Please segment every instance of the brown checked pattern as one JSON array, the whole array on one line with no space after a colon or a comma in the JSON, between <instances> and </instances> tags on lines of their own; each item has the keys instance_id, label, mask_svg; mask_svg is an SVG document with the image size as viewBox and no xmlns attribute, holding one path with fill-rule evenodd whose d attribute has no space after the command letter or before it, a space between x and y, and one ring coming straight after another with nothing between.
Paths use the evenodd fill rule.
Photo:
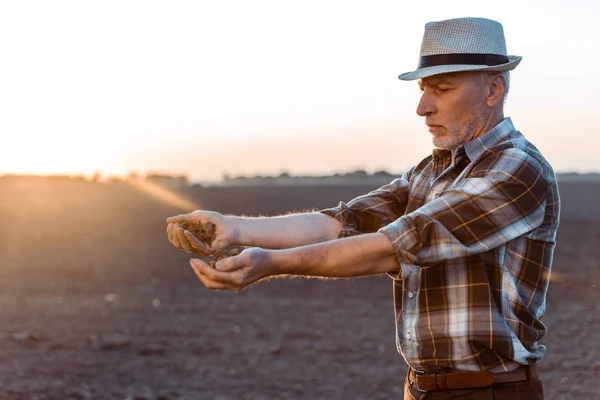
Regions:
<instances>
[{"instance_id":1,"label":"brown checked pattern","mask_svg":"<svg viewBox=\"0 0 600 400\"><path fill-rule=\"evenodd\" d=\"M397 347L413 369L427 371L476 370L507 371L543 357L546 347L539 343L547 330L542 322L560 212L559 194L554 171L538 150L506 118L493 129L456 150L453 161L450 151L438 149L402 176L385 186L333 208L321 211L338 219L343 225L341 237L379 231L387 236L394 246L401 269L388 273L393 279L397 327Z\"/></svg>"}]
</instances>

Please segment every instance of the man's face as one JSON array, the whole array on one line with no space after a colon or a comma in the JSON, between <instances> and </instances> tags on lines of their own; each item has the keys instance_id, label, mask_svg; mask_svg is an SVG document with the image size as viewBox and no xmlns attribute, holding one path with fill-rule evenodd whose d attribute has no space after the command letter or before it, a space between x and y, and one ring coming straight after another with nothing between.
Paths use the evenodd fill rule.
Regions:
<instances>
[{"instance_id":1,"label":"man's face","mask_svg":"<svg viewBox=\"0 0 600 400\"><path fill-rule=\"evenodd\" d=\"M487 77L477 72L460 72L462 73L444 74L436 75L422 79L418 82L423 93L417 108L417 114L424 117L430 132L433 136L433 145L439 148L452 150L470 141L490 128L488 125L491 114L491 110L487 103Z\"/></svg>"}]
</instances>

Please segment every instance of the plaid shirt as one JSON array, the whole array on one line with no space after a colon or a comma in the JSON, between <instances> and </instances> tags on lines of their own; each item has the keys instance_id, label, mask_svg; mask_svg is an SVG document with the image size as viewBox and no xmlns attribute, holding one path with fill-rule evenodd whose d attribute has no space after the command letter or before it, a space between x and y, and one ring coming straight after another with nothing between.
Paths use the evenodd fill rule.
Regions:
<instances>
[{"instance_id":1,"label":"plaid shirt","mask_svg":"<svg viewBox=\"0 0 600 400\"><path fill-rule=\"evenodd\" d=\"M393 278L398 350L411 368L423 371L509 371L542 358L546 347L538 343L547 330L542 322L559 218L560 203L556 179L552 168L536 148L506 118L490 131L455 150L454 162L450 151L438 149L402 176L389 184L334 208L321 210L343 223L341 237L378 231L386 235L393 244L400 267L399 271L389 273Z\"/></svg>"}]
</instances>

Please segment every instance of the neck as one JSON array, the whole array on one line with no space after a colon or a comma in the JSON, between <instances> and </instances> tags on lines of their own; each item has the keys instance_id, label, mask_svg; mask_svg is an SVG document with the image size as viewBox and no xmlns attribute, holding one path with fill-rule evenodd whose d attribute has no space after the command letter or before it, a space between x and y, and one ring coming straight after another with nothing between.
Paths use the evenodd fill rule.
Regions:
<instances>
[{"instance_id":1,"label":"neck","mask_svg":"<svg viewBox=\"0 0 600 400\"><path fill-rule=\"evenodd\" d=\"M475 139L479 137L490 130L501 122L504 118L503 111L501 107L497 107L499 108L493 110L487 117L483 122L482 128L477 131L473 136L471 140Z\"/></svg>"},{"instance_id":2,"label":"neck","mask_svg":"<svg viewBox=\"0 0 600 400\"><path fill-rule=\"evenodd\" d=\"M483 121L482 127L475 132L472 137L468 140L469 142L481 136L493 128L501 122L504 118L503 110L500 108L495 110L488 115ZM456 149L451 149L451 161L454 165L455 155Z\"/></svg>"}]
</instances>

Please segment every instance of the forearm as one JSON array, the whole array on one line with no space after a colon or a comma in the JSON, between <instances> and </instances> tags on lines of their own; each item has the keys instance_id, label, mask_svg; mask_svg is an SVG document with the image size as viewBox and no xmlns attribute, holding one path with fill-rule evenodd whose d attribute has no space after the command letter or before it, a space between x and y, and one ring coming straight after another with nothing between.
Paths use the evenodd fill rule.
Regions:
<instances>
[{"instance_id":1,"label":"forearm","mask_svg":"<svg viewBox=\"0 0 600 400\"><path fill-rule=\"evenodd\" d=\"M284 249L324 242L338 238L342 226L336 219L318 212L314 213L295 214L273 217L248 218L234 217L238 228L239 235L238 242L244 245L269 249Z\"/></svg>"},{"instance_id":2,"label":"forearm","mask_svg":"<svg viewBox=\"0 0 600 400\"><path fill-rule=\"evenodd\" d=\"M396 271L400 268L392 244L386 236L380 233L373 233L304 246L292 249L274 251L271 255L271 262L278 274L330 277L352 277L384 273L392 271Z\"/></svg>"},{"instance_id":3,"label":"forearm","mask_svg":"<svg viewBox=\"0 0 600 400\"><path fill-rule=\"evenodd\" d=\"M400 267L394 252L393 245L386 236L380 233L372 233L293 248L278 250L268 250L256 247L244 251L238 256L221 259L214 268L198 259L192 259L190 262L196 274L206 287L210 289L239 291L252 284L265 278L284 275L290 275L337 278L363 276L398 271Z\"/></svg>"}]
</instances>

